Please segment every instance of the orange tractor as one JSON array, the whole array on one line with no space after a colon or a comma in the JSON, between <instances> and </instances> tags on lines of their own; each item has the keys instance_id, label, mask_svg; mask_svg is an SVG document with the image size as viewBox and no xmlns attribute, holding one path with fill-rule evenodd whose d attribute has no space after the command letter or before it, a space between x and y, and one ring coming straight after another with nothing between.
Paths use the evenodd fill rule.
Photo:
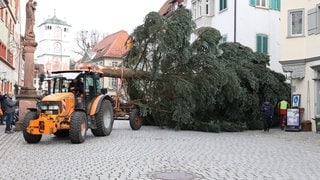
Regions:
<instances>
[{"instance_id":1,"label":"orange tractor","mask_svg":"<svg viewBox=\"0 0 320 180\"><path fill-rule=\"evenodd\" d=\"M23 135L25 140L29 143L36 143L40 141L42 137L42 135L51 134L64 137L69 136L72 143L81 143L85 140L88 128L90 128L94 136L105 136L110 135L113 127L114 118L113 117L112 98L106 94L106 90L100 88L100 78L102 77L102 73L88 70L75 70L71 71L61 71L53 72L51 76L47 79L48 90L48 94L41 99L40 105L41 109L30 108L24 119L23 126ZM83 95L68 91L68 86L72 80L78 78L84 83Z\"/></svg>"},{"instance_id":2,"label":"orange tractor","mask_svg":"<svg viewBox=\"0 0 320 180\"><path fill-rule=\"evenodd\" d=\"M94 136L108 136L112 131L114 120L126 113L130 120L130 125L132 129L136 130L141 127L141 119L139 114L139 110L135 105L128 103L122 104L116 99L111 98L107 93L107 89L101 87L102 78L106 76L102 71L89 69L84 69L52 72L51 76L46 79L48 90L46 95L41 99L39 108L30 108L24 119L23 126L23 136L26 142L31 143L38 143L41 139L43 135L53 134L62 137L69 137L72 143L80 143L84 142L87 134L89 128ZM74 79L79 79L83 84L81 92L69 92L71 91L69 87Z\"/></svg>"}]
</instances>

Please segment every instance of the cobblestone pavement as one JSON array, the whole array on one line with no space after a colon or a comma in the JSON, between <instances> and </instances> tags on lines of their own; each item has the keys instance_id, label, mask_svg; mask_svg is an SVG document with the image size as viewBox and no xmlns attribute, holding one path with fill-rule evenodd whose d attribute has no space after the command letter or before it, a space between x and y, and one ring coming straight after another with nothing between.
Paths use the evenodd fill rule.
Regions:
<instances>
[{"instance_id":1,"label":"cobblestone pavement","mask_svg":"<svg viewBox=\"0 0 320 180\"><path fill-rule=\"evenodd\" d=\"M128 121L115 121L114 128L110 136L104 137L94 137L89 129L86 141L81 144L71 144L69 138L58 138L54 136L43 136L41 141L37 144L28 144L24 141L22 131L11 134L4 134L4 126L0 126L0 179L13 179L17 180L24 179L41 180L62 179L125 180L158 180L162 179L171 180L234 179L303 180L320 179L320 134L313 132L286 132L279 129L272 129L268 134L261 131L248 131L236 133L210 133L190 131L177 131L155 127L144 126L138 131L131 130Z\"/></svg>"}]
</instances>

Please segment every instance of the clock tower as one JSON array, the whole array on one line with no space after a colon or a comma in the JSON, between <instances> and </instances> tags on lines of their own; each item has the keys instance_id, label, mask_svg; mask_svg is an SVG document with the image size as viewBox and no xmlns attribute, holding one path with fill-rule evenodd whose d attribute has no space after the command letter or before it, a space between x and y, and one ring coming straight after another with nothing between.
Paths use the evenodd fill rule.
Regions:
<instances>
[{"instance_id":1,"label":"clock tower","mask_svg":"<svg viewBox=\"0 0 320 180\"><path fill-rule=\"evenodd\" d=\"M44 66L45 72L50 72L58 70L68 70L70 66L70 56L72 52L70 43L71 39L70 34L71 30L71 26L64 21L57 18L55 14L52 18L47 19L42 23L38 26L37 30L39 35L37 37L42 38L37 40L38 44L39 42L36 52L36 58L37 56L36 63L39 64L43 64Z\"/></svg>"}]
</instances>

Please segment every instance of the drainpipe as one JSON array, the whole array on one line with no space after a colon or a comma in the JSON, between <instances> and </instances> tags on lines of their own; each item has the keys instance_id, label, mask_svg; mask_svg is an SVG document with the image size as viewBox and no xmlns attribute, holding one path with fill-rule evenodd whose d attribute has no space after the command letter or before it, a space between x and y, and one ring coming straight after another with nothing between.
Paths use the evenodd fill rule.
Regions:
<instances>
[{"instance_id":1,"label":"drainpipe","mask_svg":"<svg viewBox=\"0 0 320 180\"><path fill-rule=\"evenodd\" d=\"M236 39L236 34L237 20L237 5L236 0L234 0L234 42L238 41Z\"/></svg>"}]
</instances>

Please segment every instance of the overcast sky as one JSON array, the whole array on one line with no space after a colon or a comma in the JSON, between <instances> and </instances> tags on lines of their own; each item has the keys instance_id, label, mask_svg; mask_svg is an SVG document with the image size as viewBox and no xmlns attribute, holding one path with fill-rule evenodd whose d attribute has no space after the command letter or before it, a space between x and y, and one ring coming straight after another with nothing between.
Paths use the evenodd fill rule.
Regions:
<instances>
[{"instance_id":1,"label":"overcast sky","mask_svg":"<svg viewBox=\"0 0 320 180\"><path fill-rule=\"evenodd\" d=\"M95 29L102 34L107 33L111 34L120 30L126 30L130 34L135 28L143 23L144 18L149 12L154 11L158 12L166 0L86 0L36 0L38 5L35 13L36 19L36 27L46 19L53 17L55 11L57 18L64 20L70 25L72 26L73 32L78 32L82 30L89 30ZM22 32L24 32L25 20L25 7L27 0L21 0Z\"/></svg>"}]
</instances>

